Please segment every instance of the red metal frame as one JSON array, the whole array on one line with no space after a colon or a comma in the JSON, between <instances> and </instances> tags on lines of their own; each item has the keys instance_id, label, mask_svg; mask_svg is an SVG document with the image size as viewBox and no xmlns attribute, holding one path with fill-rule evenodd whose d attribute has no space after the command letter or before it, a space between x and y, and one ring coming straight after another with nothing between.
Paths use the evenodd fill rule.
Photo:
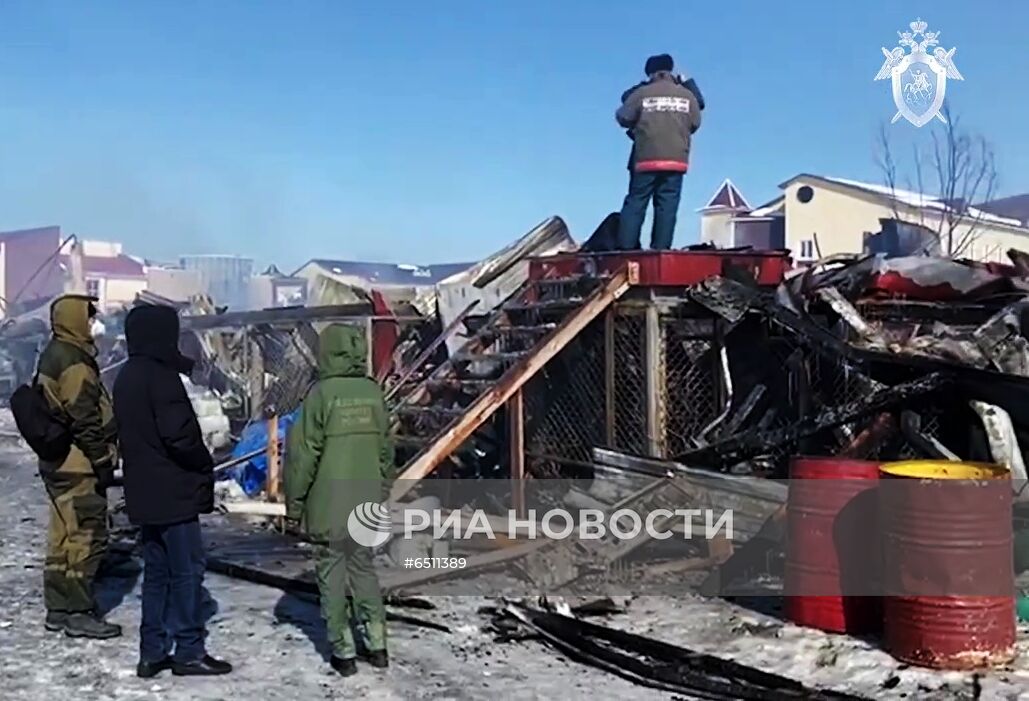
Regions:
<instances>
[{"instance_id":1,"label":"red metal frame","mask_svg":"<svg viewBox=\"0 0 1029 701\"><path fill-rule=\"evenodd\" d=\"M560 277L568 277L589 272L614 273L622 269L629 261L639 264L639 285L657 287L677 287L694 285L708 278L725 274L730 267L740 268L752 274L760 285L777 286L791 266L791 261L786 251L642 251L598 254L571 253L532 259L530 263L530 280Z\"/></svg>"}]
</instances>

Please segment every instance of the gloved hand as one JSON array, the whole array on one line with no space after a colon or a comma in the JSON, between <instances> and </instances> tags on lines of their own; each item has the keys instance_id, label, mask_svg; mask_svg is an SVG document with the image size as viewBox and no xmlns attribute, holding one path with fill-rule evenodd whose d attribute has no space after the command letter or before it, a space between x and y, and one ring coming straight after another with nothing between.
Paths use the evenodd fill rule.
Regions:
<instances>
[{"instance_id":1,"label":"gloved hand","mask_svg":"<svg viewBox=\"0 0 1029 701\"><path fill-rule=\"evenodd\" d=\"M115 465L113 459L109 459L99 463L93 464L92 468L98 480L98 489L103 490L107 489L115 484Z\"/></svg>"},{"instance_id":2,"label":"gloved hand","mask_svg":"<svg viewBox=\"0 0 1029 701\"><path fill-rule=\"evenodd\" d=\"M284 520L283 525L283 529L286 534L291 536L298 537L302 536L303 532L300 519L294 518L287 516Z\"/></svg>"}]
</instances>

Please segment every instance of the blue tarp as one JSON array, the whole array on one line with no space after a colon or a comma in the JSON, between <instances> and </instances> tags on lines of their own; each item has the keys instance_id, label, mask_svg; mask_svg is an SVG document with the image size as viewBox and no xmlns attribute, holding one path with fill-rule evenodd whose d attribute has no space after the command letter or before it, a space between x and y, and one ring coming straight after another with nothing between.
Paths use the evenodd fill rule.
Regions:
<instances>
[{"instance_id":1,"label":"blue tarp","mask_svg":"<svg viewBox=\"0 0 1029 701\"><path fill-rule=\"evenodd\" d=\"M267 472L267 456L263 454L235 468L233 476L248 496L257 496L265 487ZM232 457L239 457L263 448L267 446L268 438L267 421L259 421L249 425L244 430L240 440L233 450ZM297 418L300 413L300 409L279 418L277 429L279 439L284 441L287 430Z\"/></svg>"}]
</instances>

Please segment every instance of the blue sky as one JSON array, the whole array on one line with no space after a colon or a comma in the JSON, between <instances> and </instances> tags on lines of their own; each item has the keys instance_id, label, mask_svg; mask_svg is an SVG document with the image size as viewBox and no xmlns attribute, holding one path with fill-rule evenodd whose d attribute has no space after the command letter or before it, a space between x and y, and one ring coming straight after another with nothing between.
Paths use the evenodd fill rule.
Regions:
<instances>
[{"instance_id":1,"label":"blue sky","mask_svg":"<svg viewBox=\"0 0 1029 701\"><path fill-rule=\"evenodd\" d=\"M628 141L612 119L621 90L638 80L647 54L667 51L699 82L708 104L686 182L676 243L694 242L700 223L694 211L728 175L753 203L774 197L777 183L800 171L879 181L872 146L879 123L894 114L888 84L871 81L882 62L880 46L896 46L896 31L920 15L950 48L966 81L948 84L948 98L966 126L989 137L999 153L1000 195L1029 191L1029 39L1029 2L717 2L495 1L384 2L255 0L103 2L0 0L0 230L55 223L86 237L122 240L133 253L158 258L193 252L243 253L288 269L316 256L427 263L469 259L491 252L550 214L562 214L580 239L622 202ZM902 141L929 137L902 121L891 128Z\"/></svg>"}]
</instances>

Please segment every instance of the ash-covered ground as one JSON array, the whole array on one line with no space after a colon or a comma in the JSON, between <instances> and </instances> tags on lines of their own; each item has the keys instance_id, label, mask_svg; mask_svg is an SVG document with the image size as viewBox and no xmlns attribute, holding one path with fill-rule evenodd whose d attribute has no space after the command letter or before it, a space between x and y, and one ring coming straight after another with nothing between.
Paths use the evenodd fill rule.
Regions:
<instances>
[{"instance_id":1,"label":"ash-covered ground","mask_svg":"<svg viewBox=\"0 0 1029 701\"><path fill-rule=\"evenodd\" d=\"M33 457L20 442L9 437L15 431L7 413L0 413L0 698L10 701L50 698L139 700L351 698L392 699L523 699L672 698L667 694L647 689L607 673L570 661L537 641L497 644L480 607L494 603L482 596L433 596L437 610L405 612L450 626L451 634L391 623L391 668L383 673L362 664L358 676L342 680L328 667L323 625L316 605L270 588L211 574L206 577L210 595L209 650L235 663L235 673L222 678L180 679L166 673L154 681L135 678L138 640L140 565L130 557L112 558L101 584L101 602L126 632L123 638L107 642L73 640L44 630L41 581L47 510ZM974 680L971 674L933 672L902 666L869 642L807 630L726 602L685 595L681 597L643 597L632 601L627 614L611 617L603 623L702 651L720 655L812 684L881 699L1029 699L1029 658L1025 642L1013 667Z\"/></svg>"}]
</instances>

